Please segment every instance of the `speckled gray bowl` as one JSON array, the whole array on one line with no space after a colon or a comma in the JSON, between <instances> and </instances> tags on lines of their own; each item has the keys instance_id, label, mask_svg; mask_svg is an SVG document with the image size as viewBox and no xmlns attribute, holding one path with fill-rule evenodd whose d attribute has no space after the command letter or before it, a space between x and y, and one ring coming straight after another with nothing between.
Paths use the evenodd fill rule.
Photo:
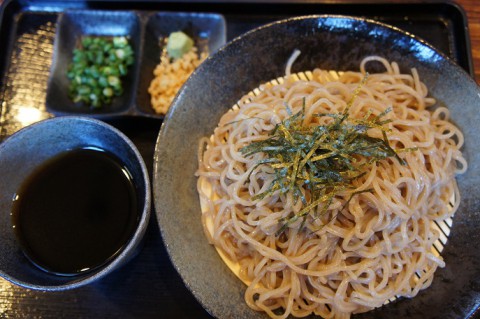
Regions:
<instances>
[{"instance_id":1,"label":"speckled gray bowl","mask_svg":"<svg viewBox=\"0 0 480 319\"><path fill-rule=\"evenodd\" d=\"M66 116L45 120L22 129L4 141L0 146L0 175L2 179L0 186L0 276L18 285L31 289L55 291L75 288L92 282L108 274L128 261L139 251L149 221L150 213L151 194L148 174L143 159L133 143L121 132L109 125L97 120L80 117L70 117ZM45 161L58 154L65 151L84 147L93 147L103 149L115 155L121 160L130 173L137 192L139 215L137 227L133 235L121 252L106 265L90 272L76 276L60 276L47 273L41 270L27 260L16 239L11 222L12 201L16 192L23 181L31 172Z\"/></svg>"},{"instance_id":2,"label":"speckled gray bowl","mask_svg":"<svg viewBox=\"0 0 480 319\"><path fill-rule=\"evenodd\" d=\"M244 94L264 82L284 74L286 61L294 49L300 49L302 53L293 66L292 72L310 70L316 67L337 70L358 70L361 59L368 55L375 54L397 61L403 70L415 67L435 98L451 110L452 118L465 134L464 154L469 164L469 171L458 178L462 200L453 224L449 241L443 253L447 267L437 271L432 286L412 299L403 299L355 318L467 318L478 308L480 301L480 195L475 191L480 183L480 139L478 133L480 118L480 89L468 75L450 60L425 43L395 28L368 20L335 16L313 16L286 20L261 27L234 40L209 59L196 71L183 88L174 102L160 132L157 144L154 171L154 200L161 232L172 261L188 287L209 313L219 318L266 318L265 314L255 312L246 306L243 296L246 287L230 271L204 237L200 217L200 206L196 190L197 144L200 138L212 134L221 116Z\"/></svg>"}]
</instances>

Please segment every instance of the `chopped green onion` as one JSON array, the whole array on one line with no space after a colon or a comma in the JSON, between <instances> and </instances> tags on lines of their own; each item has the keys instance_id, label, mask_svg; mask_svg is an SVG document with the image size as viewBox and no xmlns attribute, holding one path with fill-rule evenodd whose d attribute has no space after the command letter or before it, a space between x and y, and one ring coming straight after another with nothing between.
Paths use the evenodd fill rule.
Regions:
<instances>
[{"instance_id":1,"label":"chopped green onion","mask_svg":"<svg viewBox=\"0 0 480 319\"><path fill-rule=\"evenodd\" d=\"M97 108L105 104L111 103L113 96L118 96L123 94L123 90L121 77L126 76L128 72L128 67L134 63L134 52L126 37L122 36L109 38L107 37L92 37L88 36L82 38L80 42L80 47L73 50L72 62L69 66L67 72L67 77L71 81L68 91L70 97L74 103L84 103L93 108Z\"/></svg>"},{"instance_id":2,"label":"chopped green onion","mask_svg":"<svg viewBox=\"0 0 480 319\"><path fill-rule=\"evenodd\" d=\"M107 77L108 81L108 84L113 87L118 87L120 84L120 79L116 76L111 75Z\"/></svg>"},{"instance_id":3,"label":"chopped green onion","mask_svg":"<svg viewBox=\"0 0 480 319\"><path fill-rule=\"evenodd\" d=\"M125 57L125 51L122 49L117 49L115 52L116 57L121 60L123 60Z\"/></svg>"},{"instance_id":4,"label":"chopped green onion","mask_svg":"<svg viewBox=\"0 0 480 319\"><path fill-rule=\"evenodd\" d=\"M105 88L104 88L102 92L103 92L103 95L109 97L113 96L113 90L109 87Z\"/></svg>"},{"instance_id":5,"label":"chopped green onion","mask_svg":"<svg viewBox=\"0 0 480 319\"><path fill-rule=\"evenodd\" d=\"M113 39L113 45L116 47L123 47L127 45L128 44L128 40L124 37L116 37L114 38Z\"/></svg>"}]
</instances>

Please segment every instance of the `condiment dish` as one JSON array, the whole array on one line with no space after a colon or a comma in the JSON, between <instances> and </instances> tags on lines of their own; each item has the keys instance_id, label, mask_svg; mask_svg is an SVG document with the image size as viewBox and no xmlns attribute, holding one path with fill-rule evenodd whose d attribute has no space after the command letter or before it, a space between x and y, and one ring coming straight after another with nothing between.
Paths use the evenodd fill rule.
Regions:
<instances>
[{"instance_id":1,"label":"condiment dish","mask_svg":"<svg viewBox=\"0 0 480 319\"><path fill-rule=\"evenodd\" d=\"M171 32L183 31L195 40L199 52L212 54L226 43L226 25L224 17L220 14L210 13L178 12L86 10L73 9L60 13L57 25L57 31L55 36L53 57L47 89L46 102L47 111L57 116L73 116L78 115L101 119L108 119L129 116L137 116L151 118L163 118L164 114L156 114L152 107L148 90L150 83L154 77L153 72L161 57L163 41ZM109 38L114 37L125 37L129 42L133 51L134 62L127 69L127 74L119 78L123 88L123 94L114 97L110 104L105 104L100 107L93 108L80 102L76 103L69 97L70 80L67 76L67 71L72 62L74 55L73 50L81 48L81 39L88 36Z\"/></svg>"},{"instance_id":2,"label":"condiment dish","mask_svg":"<svg viewBox=\"0 0 480 319\"><path fill-rule=\"evenodd\" d=\"M82 115L97 118L106 118L118 115L131 114L131 106L134 100L137 72L140 63L141 31L141 21L139 16L133 12L123 11L83 10L68 10L60 15L57 25L56 37L54 43L54 51L50 77L48 84L46 100L47 111L57 115ZM133 64L127 68L127 75L120 78L124 93L114 98L111 103L95 108L73 102L69 96L69 89L70 81L67 76L67 71L72 61L74 49L79 48L83 36L115 37L120 36L127 38L133 50L134 60Z\"/></svg>"}]
</instances>

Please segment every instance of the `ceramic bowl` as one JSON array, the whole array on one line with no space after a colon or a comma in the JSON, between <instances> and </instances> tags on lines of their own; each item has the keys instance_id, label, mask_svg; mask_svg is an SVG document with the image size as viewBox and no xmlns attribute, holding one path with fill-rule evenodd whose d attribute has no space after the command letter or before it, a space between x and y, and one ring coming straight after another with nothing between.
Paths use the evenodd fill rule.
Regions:
<instances>
[{"instance_id":1,"label":"ceramic bowl","mask_svg":"<svg viewBox=\"0 0 480 319\"><path fill-rule=\"evenodd\" d=\"M0 188L0 276L18 285L33 289L54 291L75 288L90 283L103 277L127 262L140 250L143 238L149 222L151 197L149 178L143 159L133 143L122 133L113 127L98 120L79 117L70 117L66 116L45 120L26 127L11 136L0 145L0 174L2 181ZM119 159L130 173L136 191L138 215L136 227L133 234L118 254L106 264L94 270L73 276L63 276L51 274L40 269L28 260L24 254L13 230L11 214L14 197L22 184L31 173L48 160L61 153L71 150L85 147L102 149L112 154Z\"/></svg>"},{"instance_id":2,"label":"ceramic bowl","mask_svg":"<svg viewBox=\"0 0 480 319\"><path fill-rule=\"evenodd\" d=\"M358 70L360 61L368 55L379 55L398 63L403 72L415 66L433 98L450 109L452 120L461 128L465 137L464 154L469 164L469 171L458 178L462 200L455 217L448 242L442 254L446 262L446 267L437 271L431 287L421 292L414 299L401 299L355 318L466 318L475 311L480 303L480 247L477 242L480 225L479 210L480 196L475 190L480 183L478 172L480 168L480 141L478 134L480 90L470 76L448 58L421 40L396 28L366 19L339 16L307 16L280 21L259 28L234 39L202 64L186 83L174 101L159 134L155 156L154 179L154 200L161 232L172 261L187 286L208 312L218 318L267 318L266 314L253 311L246 304L244 298L245 286L222 261L216 251L207 241L202 226L200 205L196 187L197 156L199 139L212 134L221 116L244 95L261 84L284 75L287 61L296 48L302 52L293 65L292 73L320 68L331 70Z\"/></svg>"},{"instance_id":3,"label":"ceramic bowl","mask_svg":"<svg viewBox=\"0 0 480 319\"><path fill-rule=\"evenodd\" d=\"M50 77L48 83L46 101L47 110L56 115L80 115L101 118L112 117L116 115L125 115L131 113L135 92L137 77L137 70L140 64L141 36L141 21L139 16L133 12L126 11L78 10L72 10L61 13L57 25L57 31L54 46L54 51ZM79 47L82 36L102 36L106 37L121 36L127 37L134 53L134 63L127 68L128 74L121 78L124 93L120 96L113 98L112 103L96 109L73 102L68 95L70 82L67 76L68 67L72 62L73 50Z\"/></svg>"}]
</instances>

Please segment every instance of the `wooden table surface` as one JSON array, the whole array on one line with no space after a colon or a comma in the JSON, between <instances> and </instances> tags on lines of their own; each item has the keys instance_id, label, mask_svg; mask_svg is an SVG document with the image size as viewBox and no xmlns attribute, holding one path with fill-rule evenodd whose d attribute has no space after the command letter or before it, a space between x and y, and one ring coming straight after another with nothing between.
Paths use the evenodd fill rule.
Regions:
<instances>
[{"instance_id":1,"label":"wooden table surface","mask_svg":"<svg viewBox=\"0 0 480 319\"><path fill-rule=\"evenodd\" d=\"M467 15L470 35L471 43L472 54L474 65L476 82L480 84L480 0L457 0L456 3L463 7Z\"/></svg>"}]
</instances>

